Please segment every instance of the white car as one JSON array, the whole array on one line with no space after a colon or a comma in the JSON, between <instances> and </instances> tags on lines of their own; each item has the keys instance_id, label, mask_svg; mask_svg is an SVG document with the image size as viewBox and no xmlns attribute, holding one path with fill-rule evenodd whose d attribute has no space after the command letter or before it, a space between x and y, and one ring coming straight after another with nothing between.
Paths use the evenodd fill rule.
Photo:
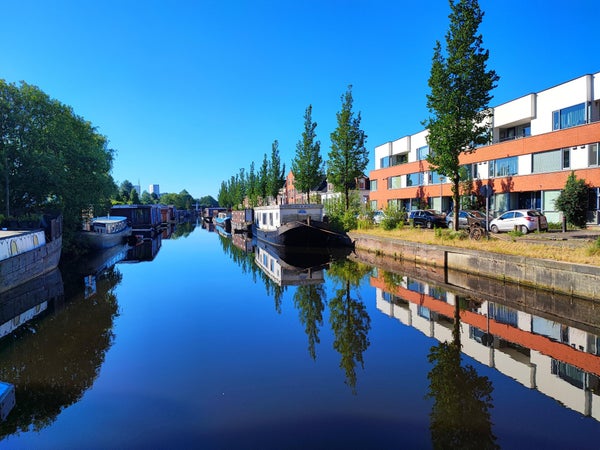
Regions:
<instances>
[{"instance_id":1,"label":"white car","mask_svg":"<svg viewBox=\"0 0 600 450\"><path fill-rule=\"evenodd\" d=\"M383 220L385 217L385 215L383 211L382 210L378 210L374 212L373 218L373 222L376 224L380 224Z\"/></svg>"},{"instance_id":2,"label":"white car","mask_svg":"<svg viewBox=\"0 0 600 450\"><path fill-rule=\"evenodd\" d=\"M504 213L490 222L490 229L493 233L497 233L501 231L509 231L518 230L525 234L529 232L538 230L538 220L539 222L539 230L544 231L548 231L548 225L546 217L539 211L528 209L524 209L520 210L512 210Z\"/></svg>"}]
</instances>

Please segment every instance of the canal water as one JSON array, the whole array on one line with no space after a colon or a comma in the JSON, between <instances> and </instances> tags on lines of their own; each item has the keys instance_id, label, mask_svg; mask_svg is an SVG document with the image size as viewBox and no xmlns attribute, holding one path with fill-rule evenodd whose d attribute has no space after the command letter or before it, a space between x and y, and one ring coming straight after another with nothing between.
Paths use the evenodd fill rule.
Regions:
<instances>
[{"instance_id":1,"label":"canal water","mask_svg":"<svg viewBox=\"0 0 600 450\"><path fill-rule=\"evenodd\" d=\"M444 274L429 267L409 267L363 255L352 255L329 262L320 255L275 254L272 249L235 236L235 240L199 226L185 226L134 248L116 248L98 258L75 262L31 283L0 301L0 380L16 386L16 404L0 426L0 448L21 449L193 448L214 449L325 449L452 448L597 448L600 436L600 320L592 302L556 297L458 274Z\"/></svg>"}]
</instances>

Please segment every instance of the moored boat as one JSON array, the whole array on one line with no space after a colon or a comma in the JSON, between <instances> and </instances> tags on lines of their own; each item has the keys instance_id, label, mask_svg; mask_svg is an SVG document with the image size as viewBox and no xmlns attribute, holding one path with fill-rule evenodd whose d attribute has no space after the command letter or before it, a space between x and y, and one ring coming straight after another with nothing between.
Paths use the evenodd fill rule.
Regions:
<instances>
[{"instance_id":1,"label":"moored boat","mask_svg":"<svg viewBox=\"0 0 600 450\"><path fill-rule=\"evenodd\" d=\"M334 230L324 220L322 204L292 204L290 205L274 205L254 208L256 238L265 241L274 245L278 245L315 248L331 248L352 246L352 242L348 235Z\"/></svg>"},{"instance_id":2,"label":"moored boat","mask_svg":"<svg viewBox=\"0 0 600 450\"><path fill-rule=\"evenodd\" d=\"M13 227L0 229L0 293L5 292L27 281L53 270L58 266L62 249L62 216L52 216L45 215L39 225L35 227L28 226L24 227L17 224Z\"/></svg>"},{"instance_id":3,"label":"moored boat","mask_svg":"<svg viewBox=\"0 0 600 450\"><path fill-rule=\"evenodd\" d=\"M222 211L218 213L216 217L213 220L216 226L221 228L227 233L231 233L232 227L231 217L231 213Z\"/></svg>"},{"instance_id":4,"label":"moored boat","mask_svg":"<svg viewBox=\"0 0 600 450\"><path fill-rule=\"evenodd\" d=\"M93 218L90 222L84 223L84 228L80 235L83 241L83 245L96 250L110 248L125 243L132 233L132 229L128 223L128 218L124 216L107 216Z\"/></svg>"}]
</instances>

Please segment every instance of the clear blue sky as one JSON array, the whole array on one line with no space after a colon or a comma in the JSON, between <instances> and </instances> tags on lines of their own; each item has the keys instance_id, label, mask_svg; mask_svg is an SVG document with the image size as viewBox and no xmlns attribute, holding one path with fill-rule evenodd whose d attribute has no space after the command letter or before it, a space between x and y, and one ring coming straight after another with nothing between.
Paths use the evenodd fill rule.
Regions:
<instances>
[{"instance_id":1,"label":"clear blue sky","mask_svg":"<svg viewBox=\"0 0 600 450\"><path fill-rule=\"evenodd\" d=\"M0 0L0 77L8 82L27 81L73 109L76 113L91 122L117 152L112 175L118 184L126 179L147 189L149 184L159 184L162 192L178 192L185 189L196 198L208 195L217 196L220 183L254 162L258 167L277 139L282 159L288 170L303 130L304 109L311 103L325 160L346 86L353 84L354 112L360 112L371 160L367 170L373 169L373 150L378 145L421 130L421 122L429 116L425 105L433 47L437 39L443 42L448 25L449 4L446 0L412 2L397 0L257 0L249 1L87 0ZM489 66L501 77L491 106L543 89L600 69L600 0L479 0L485 15L480 31L490 52Z\"/></svg>"}]
</instances>

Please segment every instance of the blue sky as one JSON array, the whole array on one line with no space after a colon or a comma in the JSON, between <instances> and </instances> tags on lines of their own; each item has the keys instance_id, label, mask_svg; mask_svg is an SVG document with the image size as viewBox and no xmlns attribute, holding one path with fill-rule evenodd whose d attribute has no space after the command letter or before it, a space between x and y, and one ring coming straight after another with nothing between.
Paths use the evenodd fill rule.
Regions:
<instances>
[{"instance_id":1,"label":"blue sky","mask_svg":"<svg viewBox=\"0 0 600 450\"><path fill-rule=\"evenodd\" d=\"M117 152L112 174L117 184L127 179L147 190L149 184L159 184L161 192L179 192L184 189L197 198L208 194L216 198L221 182L269 156L273 140L278 140L282 161L289 170L302 129L305 107L311 104L323 155L326 160L342 97L348 85L353 85L354 111L361 113L371 161L367 170L372 170L374 147L421 130L421 122L429 116L426 107L427 84L435 40L443 41L448 27L449 4L446 0L418 2L367 0L140 1L136 0L0 0L0 77L8 82L26 81L73 108L76 113L91 122ZM492 106L600 70L600 2L596 0L479 0L485 15L480 31L490 55L489 64L501 78L493 93Z\"/></svg>"}]
</instances>

